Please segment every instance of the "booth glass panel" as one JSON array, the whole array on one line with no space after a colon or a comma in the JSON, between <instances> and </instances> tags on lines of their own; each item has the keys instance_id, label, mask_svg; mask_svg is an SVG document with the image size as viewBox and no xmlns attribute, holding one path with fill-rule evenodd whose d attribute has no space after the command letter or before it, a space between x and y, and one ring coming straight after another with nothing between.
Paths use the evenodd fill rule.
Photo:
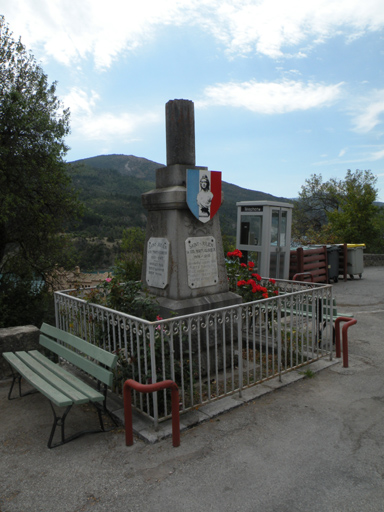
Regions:
<instances>
[{"instance_id":1,"label":"booth glass panel","mask_svg":"<svg viewBox=\"0 0 384 512\"><path fill-rule=\"evenodd\" d=\"M256 246L260 246L262 243L262 216L248 215L241 215L240 238L240 244L245 245Z\"/></svg>"},{"instance_id":2,"label":"booth glass panel","mask_svg":"<svg viewBox=\"0 0 384 512\"><path fill-rule=\"evenodd\" d=\"M264 277L276 278L274 279L280 279L284 278L284 268L285 258L287 257L287 253L283 252L270 252L270 258L269 275Z\"/></svg>"},{"instance_id":3,"label":"booth glass panel","mask_svg":"<svg viewBox=\"0 0 384 512\"><path fill-rule=\"evenodd\" d=\"M288 211L282 211L281 214L280 234L280 247L285 247L286 245L287 224Z\"/></svg>"},{"instance_id":4,"label":"booth glass panel","mask_svg":"<svg viewBox=\"0 0 384 512\"><path fill-rule=\"evenodd\" d=\"M279 210L272 210L271 229L271 245L277 246L278 244L279 224L279 217L280 213Z\"/></svg>"}]
</instances>

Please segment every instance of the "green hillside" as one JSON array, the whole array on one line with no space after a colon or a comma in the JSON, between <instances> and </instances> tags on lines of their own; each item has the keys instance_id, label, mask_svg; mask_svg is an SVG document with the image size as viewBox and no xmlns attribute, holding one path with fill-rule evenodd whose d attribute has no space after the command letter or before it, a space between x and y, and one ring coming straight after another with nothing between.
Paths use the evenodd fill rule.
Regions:
<instances>
[{"instance_id":1,"label":"green hillside","mask_svg":"<svg viewBox=\"0 0 384 512\"><path fill-rule=\"evenodd\" d=\"M77 262L83 268L89 270L111 266L117 251L117 245L112 243L122 238L123 228L136 227L145 228L147 211L142 207L141 197L143 193L155 188L156 170L164 165L146 159L133 156L119 155L106 155L93 157L72 162L68 164L68 171L72 179L73 184L85 206L85 213L80 223L69 228L76 238L76 251L81 261ZM236 202L260 200L288 201L284 198L279 198L267 193L245 189L229 183L223 182L222 186L224 201L220 211L220 218L223 235L234 241L236 234L236 219L237 213ZM84 241L95 238L101 240L108 239L109 247L95 247L95 240L92 247ZM99 254L103 253L102 264L98 265Z\"/></svg>"},{"instance_id":2,"label":"green hillside","mask_svg":"<svg viewBox=\"0 0 384 512\"><path fill-rule=\"evenodd\" d=\"M136 226L145 227L146 219L146 211L141 205L141 194L155 188L155 171L164 165L146 159L133 156L117 155L105 155L79 160L69 164L69 170L74 186L78 190L80 198L86 205L86 213L81 223L77 229L78 233L84 236L92 236L120 238L123 228ZM235 236L236 230L236 202L241 201L266 200L288 201L284 198L279 198L267 193L245 189L229 183L223 182L223 191L224 201L220 211L221 222L223 233L229 236Z\"/></svg>"}]
</instances>

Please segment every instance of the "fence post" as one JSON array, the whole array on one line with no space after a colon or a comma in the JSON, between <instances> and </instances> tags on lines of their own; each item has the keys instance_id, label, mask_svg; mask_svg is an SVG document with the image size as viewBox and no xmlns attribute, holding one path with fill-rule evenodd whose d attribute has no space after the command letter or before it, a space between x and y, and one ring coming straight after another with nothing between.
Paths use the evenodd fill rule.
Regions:
<instances>
[{"instance_id":1,"label":"fence post","mask_svg":"<svg viewBox=\"0 0 384 512\"><path fill-rule=\"evenodd\" d=\"M282 382L281 371L282 352L281 321L281 301L280 296L277 301L277 333L278 355L278 364L279 382ZM273 321L273 313L272 315L272 323Z\"/></svg>"},{"instance_id":2,"label":"fence post","mask_svg":"<svg viewBox=\"0 0 384 512\"><path fill-rule=\"evenodd\" d=\"M238 321L237 320L238 327L238 362L239 382L239 395L240 399L242 397L243 379L243 361L242 338L242 309L243 308L239 307L237 308L238 314L237 313Z\"/></svg>"},{"instance_id":3,"label":"fence post","mask_svg":"<svg viewBox=\"0 0 384 512\"><path fill-rule=\"evenodd\" d=\"M149 326L150 346L151 370L151 384L156 384L157 380L156 363L155 337L155 327L153 324ZM156 432L158 429L158 402L157 397L158 399L157 390L153 394L153 406L154 428Z\"/></svg>"}]
</instances>

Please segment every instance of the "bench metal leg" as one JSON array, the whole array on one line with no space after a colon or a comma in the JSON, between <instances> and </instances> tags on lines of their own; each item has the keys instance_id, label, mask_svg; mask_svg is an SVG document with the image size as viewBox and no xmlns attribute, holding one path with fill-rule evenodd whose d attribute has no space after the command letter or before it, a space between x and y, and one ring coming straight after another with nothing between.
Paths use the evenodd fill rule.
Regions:
<instances>
[{"instance_id":1,"label":"bench metal leg","mask_svg":"<svg viewBox=\"0 0 384 512\"><path fill-rule=\"evenodd\" d=\"M62 416L58 416L51 401L49 401L54 416L54 420L53 424L48 443L48 448L52 448L63 444L68 441L65 438L65 420L69 412L73 405L69 405ZM52 445L52 443L55 432L57 426L61 426L61 442Z\"/></svg>"},{"instance_id":2,"label":"bench metal leg","mask_svg":"<svg viewBox=\"0 0 384 512\"><path fill-rule=\"evenodd\" d=\"M65 437L65 421L67 416L71 409L73 404L67 407L64 412L62 416L59 416L56 411L52 402L50 401L51 408L53 413L54 419L50 435L48 442L48 448L54 448L60 446L69 442L83 435L96 433L107 432L114 429L115 427L108 429L105 428L102 416L103 413L107 413L113 421L116 427L118 425L116 421L109 412L106 408L101 407L96 403L90 402L97 410L99 420L100 428L93 430L86 430L78 432L70 436ZM53 440L56 429L59 426L61 430L61 441L53 444Z\"/></svg>"},{"instance_id":3,"label":"bench metal leg","mask_svg":"<svg viewBox=\"0 0 384 512\"><path fill-rule=\"evenodd\" d=\"M104 399L102 403L102 407L99 403L93 403L93 404L97 409L98 411L100 424L103 429L103 426L102 413L108 415L111 420L114 424L116 426L120 425L119 424L107 408L107 395L108 389L106 385L102 385L98 380L97 389L104 394Z\"/></svg>"},{"instance_id":4,"label":"bench metal leg","mask_svg":"<svg viewBox=\"0 0 384 512\"><path fill-rule=\"evenodd\" d=\"M23 397L28 395L37 393L38 391L35 389L33 389L24 393L22 393L21 388L21 383L22 377L19 373L15 372L12 366L10 365L12 372L12 381L10 389L8 395L8 400L12 400L14 399ZM17 380L19 391L19 396L16 396L12 397L12 391Z\"/></svg>"}]
</instances>

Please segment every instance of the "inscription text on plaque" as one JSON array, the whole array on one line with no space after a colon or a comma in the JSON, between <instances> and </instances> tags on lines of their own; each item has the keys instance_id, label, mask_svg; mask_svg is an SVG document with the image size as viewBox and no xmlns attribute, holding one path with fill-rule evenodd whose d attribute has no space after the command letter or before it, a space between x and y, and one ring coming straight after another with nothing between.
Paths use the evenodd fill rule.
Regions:
<instances>
[{"instance_id":1,"label":"inscription text on plaque","mask_svg":"<svg viewBox=\"0 0 384 512\"><path fill-rule=\"evenodd\" d=\"M188 286L193 289L216 285L218 282L218 272L216 248L216 241L214 237L210 236L203 237L197 237L187 238L185 242L188 278Z\"/></svg>"},{"instance_id":2,"label":"inscription text on plaque","mask_svg":"<svg viewBox=\"0 0 384 512\"><path fill-rule=\"evenodd\" d=\"M147 257L146 280L148 285L152 287L164 289L168 284L169 253L169 241L165 238L158 238L152 237L148 240L147 251Z\"/></svg>"}]
</instances>

